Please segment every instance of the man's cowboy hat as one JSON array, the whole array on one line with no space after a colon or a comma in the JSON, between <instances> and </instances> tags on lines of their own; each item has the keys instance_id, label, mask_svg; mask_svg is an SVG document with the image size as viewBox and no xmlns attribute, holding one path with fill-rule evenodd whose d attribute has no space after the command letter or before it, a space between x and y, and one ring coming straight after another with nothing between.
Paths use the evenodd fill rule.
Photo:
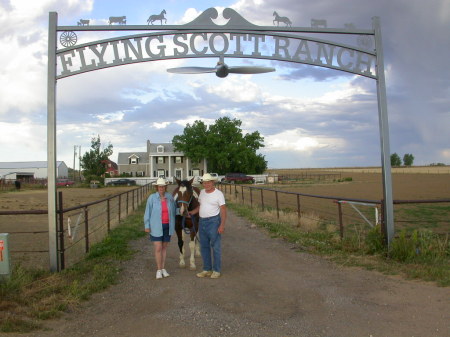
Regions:
<instances>
[{"instance_id":1,"label":"man's cowboy hat","mask_svg":"<svg viewBox=\"0 0 450 337\"><path fill-rule=\"evenodd\" d=\"M165 186L169 183L163 178L158 178L156 182L155 183L156 186Z\"/></svg>"},{"instance_id":2,"label":"man's cowboy hat","mask_svg":"<svg viewBox=\"0 0 450 337\"><path fill-rule=\"evenodd\" d=\"M202 176L201 181L202 182L211 181L215 181L216 179L216 178L211 176L209 173L206 173Z\"/></svg>"}]
</instances>

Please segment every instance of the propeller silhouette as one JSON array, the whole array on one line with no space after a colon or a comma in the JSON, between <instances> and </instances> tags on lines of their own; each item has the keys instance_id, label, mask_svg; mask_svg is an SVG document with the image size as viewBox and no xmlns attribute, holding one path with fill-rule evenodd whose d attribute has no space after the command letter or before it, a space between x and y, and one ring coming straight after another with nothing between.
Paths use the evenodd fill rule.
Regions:
<instances>
[{"instance_id":1,"label":"propeller silhouette","mask_svg":"<svg viewBox=\"0 0 450 337\"><path fill-rule=\"evenodd\" d=\"M219 61L215 67L183 67L171 68L167 69L167 72L181 74L194 74L211 73L215 73L217 77L223 78L227 76L231 73L240 74L255 74L271 72L275 71L275 68L270 67L250 66L229 66L225 64L223 57L220 57Z\"/></svg>"}]
</instances>

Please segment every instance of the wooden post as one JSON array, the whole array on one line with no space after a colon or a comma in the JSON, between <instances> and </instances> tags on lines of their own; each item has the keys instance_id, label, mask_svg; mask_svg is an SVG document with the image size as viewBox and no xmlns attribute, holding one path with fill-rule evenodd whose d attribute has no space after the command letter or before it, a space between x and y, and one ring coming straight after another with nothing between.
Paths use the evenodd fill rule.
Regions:
<instances>
[{"instance_id":1,"label":"wooden post","mask_svg":"<svg viewBox=\"0 0 450 337\"><path fill-rule=\"evenodd\" d=\"M261 191L261 209L263 212L264 208L264 200L263 193L263 189L259 190Z\"/></svg>"},{"instance_id":2,"label":"wooden post","mask_svg":"<svg viewBox=\"0 0 450 337\"><path fill-rule=\"evenodd\" d=\"M301 210L300 205L301 207L300 202L300 196L301 195L297 194L297 204L298 220L298 227L302 226L301 225Z\"/></svg>"},{"instance_id":3,"label":"wooden post","mask_svg":"<svg viewBox=\"0 0 450 337\"><path fill-rule=\"evenodd\" d=\"M84 208L85 224L85 252L88 253L89 251L89 232L88 215L88 207L86 207Z\"/></svg>"},{"instance_id":4,"label":"wooden post","mask_svg":"<svg viewBox=\"0 0 450 337\"><path fill-rule=\"evenodd\" d=\"M276 205L277 215L277 219L279 219L279 206L278 197L278 193L279 192L275 191Z\"/></svg>"},{"instance_id":5,"label":"wooden post","mask_svg":"<svg viewBox=\"0 0 450 337\"><path fill-rule=\"evenodd\" d=\"M121 194L119 194L118 207L118 220L120 224L121 216Z\"/></svg>"},{"instance_id":6,"label":"wooden post","mask_svg":"<svg viewBox=\"0 0 450 337\"><path fill-rule=\"evenodd\" d=\"M110 228L110 198L108 198L107 201L107 229L108 233L109 233L111 229Z\"/></svg>"},{"instance_id":7,"label":"wooden post","mask_svg":"<svg viewBox=\"0 0 450 337\"><path fill-rule=\"evenodd\" d=\"M129 211L129 191L127 191L126 198L126 214L128 217Z\"/></svg>"},{"instance_id":8,"label":"wooden post","mask_svg":"<svg viewBox=\"0 0 450 337\"><path fill-rule=\"evenodd\" d=\"M340 234L340 238L343 239L344 233L343 217L342 210L342 205L338 200L337 202L338 206L339 222Z\"/></svg>"}]
</instances>

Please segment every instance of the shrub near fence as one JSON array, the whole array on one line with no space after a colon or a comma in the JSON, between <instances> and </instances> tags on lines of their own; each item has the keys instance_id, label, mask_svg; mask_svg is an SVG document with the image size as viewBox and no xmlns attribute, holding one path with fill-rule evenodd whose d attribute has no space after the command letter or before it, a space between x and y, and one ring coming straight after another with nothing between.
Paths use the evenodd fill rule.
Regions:
<instances>
[{"instance_id":1,"label":"shrub near fence","mask_svg":"<svg viewBox=\"0 0 450 337\"><path fill-rule=\"evenodd\" d=\"M127 215L138 207L141 203L146 201L151 185L149 184L104 199L69 208L64 208L63 192L58 192L57 229L59 271L79 261L89 249L91 245L102 240L112 228L116 227ZM49 267L48 223L47 210L35 210L31 211L0 211L0 217L3 223L16 224L9 226L11 257L13 265L20 263L25 266L45 268ZM34 218L26 217L20 218L21 215L32 215Z\"/></svg>"},{"instance_id":2,"label":"shrub near fence","mask_svg":"<svg viewBox=\"0 0 450 337\"><path fill-rule=\"evenodd\" d=\"M359 235L369 230L383 219L381 201L377 200L354 199L335 196L324 196L284 191L257 186L221 184L217 185L231 202L248 205L252 208L258 208L262 211L272 210L279 221L287 221L305 230L321 229L337 233L338 231L342 239L345 231L351 231ZM450 199L441 199L437 200L394 200L394 218L396 231L400 229L410 230L427 228L439 234L448 234L450 230L449 214L450 210Z\"/></svg>"}]
</instances>

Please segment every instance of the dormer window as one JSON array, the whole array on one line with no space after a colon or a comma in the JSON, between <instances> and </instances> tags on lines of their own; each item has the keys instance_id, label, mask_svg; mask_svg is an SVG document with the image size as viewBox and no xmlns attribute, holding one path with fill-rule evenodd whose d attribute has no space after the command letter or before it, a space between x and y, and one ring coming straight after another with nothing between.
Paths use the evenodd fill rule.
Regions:
<instances>
[{"instance_id":1,"label":"dormer window","mask_svg":"<svg viewBox=\"0 0 450 337\"><path fill-rule=\"evenodd\" d=\"M139 157L135 155L133 155L129 157L129 164L138 164L139 162Z\"/></svg>"},{"instance_id":2,"label":"dormer window","mask_svg":"<svg viewBox=\"0 0 450 337\"><path fill-rule=\"evenodd\" d=\"M157 147L157 153L164 153L164 146L160 145L158 146Z\"/></svg>"}]
</instances>

